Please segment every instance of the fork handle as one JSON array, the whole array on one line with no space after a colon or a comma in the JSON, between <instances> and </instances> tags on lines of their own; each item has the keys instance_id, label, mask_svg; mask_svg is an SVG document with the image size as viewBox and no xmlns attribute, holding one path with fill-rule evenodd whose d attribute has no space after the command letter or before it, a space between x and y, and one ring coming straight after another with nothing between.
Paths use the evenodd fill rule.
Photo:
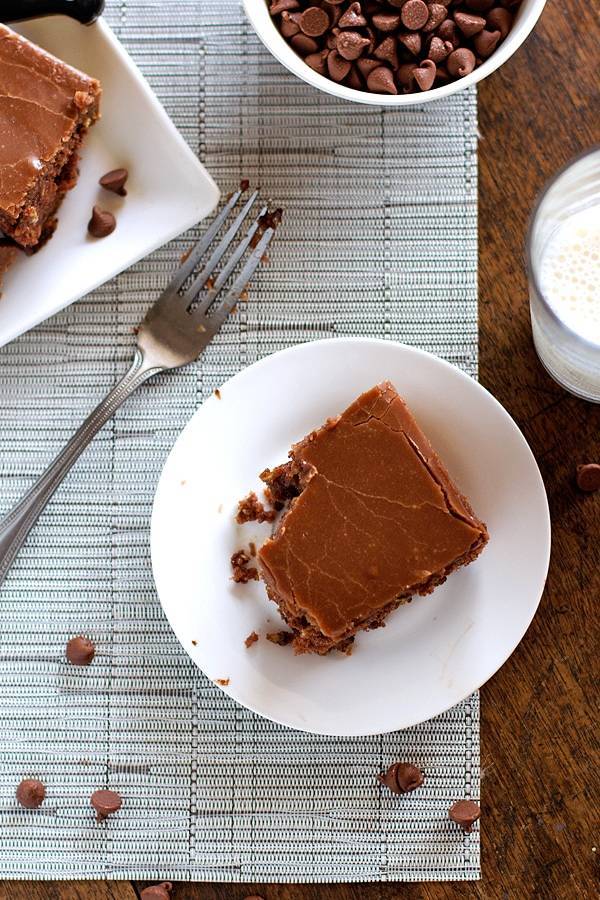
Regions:
<instances>
[{"instance_id":1,"label":"fork handle","mask_svg":"<svg viewBox=\"0 0 600 900\"><path fill-rule=\"evenodd\" d=\"M97 433L123 403L143 382L165 368L151 364L140 349L136 349L134 360L130 369L88 417L39 479L0 524L0 583L1 585L19 550L50 499L82 452Z\"/></svg>"}]
</instances>

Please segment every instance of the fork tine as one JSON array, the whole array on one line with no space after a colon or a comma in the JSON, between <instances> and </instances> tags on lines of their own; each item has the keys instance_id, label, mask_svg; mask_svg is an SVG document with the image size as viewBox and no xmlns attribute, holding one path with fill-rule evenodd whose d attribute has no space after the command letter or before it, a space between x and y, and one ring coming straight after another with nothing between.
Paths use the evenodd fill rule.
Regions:
<instances>
[{"instance_id":1,"label":"fork tine","mask_svg":"<svg viewBox=\"0 0 600 900\"><path fill-rule=\"evenodd\" d=\"M204 292L206 296L198 302L198 298L207 280L205 272L200 273L187 290L184 299L187 307L194 305L194 309L202 309L206 311L237 266L251 242L259 227L261 220L269 210L265 205L260 211L235 249L219 273L213 285Z\"/></svg>"},{"instance_id":2,"label":"fork tine","mask_svg":"<svg viewBox=\"0 0 600 900\"><path fill-rule=\"evenodd\" d=\"M258 196L259 191L255 190L252 194L210 256L203 268L181 297L186 308L192 303L195 297L213 273L231 243L238 233Z\"/></svg>"},{"instance_id":3,"label":"fork tine","mask_svg":"<svg viewBox=\"0 0 600 900\"><path fill-rule=\"evenodd\" d=\"M239 299L242 292L250 281L255 271L261 262L265 252L273 237L275 229L271 227L266 229L259 243L248 258L241 271L217 308L212 316L208 317L209 329L215 333L221 326Z\"/></svg>"},{"instance_id":4,"label":"fork tine","mask_svg":"<svg viewBox=\"0 0 600 900\"><path fill-rule=\"evenodd\" d=\"M232 195L197 244L193 246L188 256L176 272L162 294L172 296L177 292L192 273L197 264L207 251L210 245L242 195L243 190L238 188Z\"/></svg>"},{"instance_id":5,"label":"fork tine","mask_svg":"<svg viewBox=\"0 0 600 900\"><path fill-rule=\"evenodd\" d=\"M245 236L240 242L219 274L215 282L214 288L217 292L225 283L246 251L258 229L261 221L268 211L268 206L263 206L259 212L258 215L249 228Z\"/></svg>"}]
</instances>

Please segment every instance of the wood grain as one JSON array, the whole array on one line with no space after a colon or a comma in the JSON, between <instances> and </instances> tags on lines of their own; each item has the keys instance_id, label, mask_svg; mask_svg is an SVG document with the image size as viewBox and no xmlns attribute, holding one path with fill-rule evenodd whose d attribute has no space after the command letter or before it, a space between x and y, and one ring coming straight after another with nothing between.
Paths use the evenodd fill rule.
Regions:
<instances>
[{"instance_id":1,"label":"wood grain","mask_svg":"<svg viewBox=\"0 0 600 900\"><path fill-rule=\"evenodd\" d=\"M591 900L597 896L600 837L598 833L598 721L594 680L598 683L598 614L594 607L600 596L600 495L582 496L573 485L575 463L600 460L600 409L571 397L553 383L539 365L532 346L522 254L524 232L534 197L547 179L571 157L600 139L600 96L598 90L598 24L593 4L570 0L567 4L550 1L534 34L518 53L480 87L480 338L481 379L520 424L541 467L550 500L553 523L553 551L548 584L539 611L522 644L501 671L482 690L483 817L482 822L483 879L474 884L284 886L176 885L173 900L239 900L256 892L268 900L442 900L472 898L491 900ZM142 886L111 882L21 884L0 882L0 900L135 900Z\"/></svg>"}]
</instances>

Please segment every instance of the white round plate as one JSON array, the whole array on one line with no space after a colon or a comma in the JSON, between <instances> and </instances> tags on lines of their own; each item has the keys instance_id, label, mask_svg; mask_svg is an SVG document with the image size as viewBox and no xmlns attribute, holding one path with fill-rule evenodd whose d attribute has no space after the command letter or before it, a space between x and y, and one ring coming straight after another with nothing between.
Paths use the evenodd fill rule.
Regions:
<instances>
[{"instance_id":1,"label":"white round plate","mask_svg":"<svg viewBox=\"0 0 600 900\"><path fill-rule=\"evenodd\" d=\"M273 721L301 730L330 735L355 736L387 732L418 724L450 708L483 684L507 660L523 636L537 608L547 574L550 545L550 521L544 485L528 445L511 417L485 389L453 366L425 352L387 341L352 338L312 342L279 352L240 372L202 405L180 435L164 467L155 498L151 538L154 575L163 608L183 648L210 679L228 681L222 688L242 705ZM251 489L260 492L259 472L286 460L290 445L346 407L358 394L387 378L397 387L475 510L488 526L491 541L477 561L454 574L430 596L418 597L392 614L384 629L358 634L352 655L300 656L265 639L265 633L283 628L276 606L268 600L262 583L235 585L230 579L230 554L253 541L259 546L271 526L234 523L237 501ZM255 629L261 639L247 650L243 640Z\"/></svg>"}]
</instances>

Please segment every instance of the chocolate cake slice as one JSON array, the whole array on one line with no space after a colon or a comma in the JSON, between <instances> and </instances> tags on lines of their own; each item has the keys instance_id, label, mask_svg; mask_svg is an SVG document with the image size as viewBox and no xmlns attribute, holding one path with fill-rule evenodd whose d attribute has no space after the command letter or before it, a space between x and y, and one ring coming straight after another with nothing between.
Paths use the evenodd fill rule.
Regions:
<instances>
[{"instance_id":1,"label":"chocolate cake slice","mask_svg":"<svg viewBox=\"0 0 600 900\"><path fill-rule=\"evenodd\" d=\"M75 185L77 178L78 149L87 130L99 116L100 83L64 63L0 23L0 232L31 253L51 236L56 224L55 213L66 191Z\"/></svg>"},{"instance_id":2,"label":"chocolate cake slice","mask_svg":"<svg viewBox=\"0 0 600 900\"><path fill-rule=\"evenodd\" d=\"M489 539L486 527L452 481L443 464L391 383L386 382L364 393L346 411L292 447L289 462L261 475L274 502L287 504L273 536L258 551L260 571L269 595L294 633L294 651L323 653L336 649L348 652L357 631L381 626L392 611L415 594L428 594L456 569L475 560Z\"/></svg>"}]
</instances>

